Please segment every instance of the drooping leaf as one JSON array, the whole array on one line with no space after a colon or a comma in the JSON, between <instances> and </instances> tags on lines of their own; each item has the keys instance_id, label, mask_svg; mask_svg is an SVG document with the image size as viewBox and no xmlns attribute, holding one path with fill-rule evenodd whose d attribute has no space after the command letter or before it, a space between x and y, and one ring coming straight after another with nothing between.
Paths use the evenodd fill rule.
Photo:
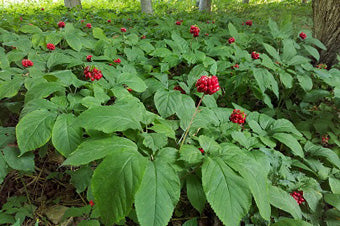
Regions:
<instances>
[{"instance_id":1,"label":"drooping leaf","mask_svg":"<svg viewBox=\"0 0 340 226\"><path fill-rule=\"evenodd\" d=\"M302 157L304 157L304 153L301 146L297 140L291 135L286 133L275 133L272 137L284 144L291 149L292 153L295 155Z\"/></svg>"},{"instance_id":2,"label":"drooping leaf","mask_svg":"<svg viewBox=\"0 0 340 226\"><path fill-rule=\"evenodd\" d=\"M192 205L198 212L202 213L206 203L206 198L203 189L201 180L195 175L191 175L186 178L187 195L189 200Z\"/></svg>"}]
</instances>

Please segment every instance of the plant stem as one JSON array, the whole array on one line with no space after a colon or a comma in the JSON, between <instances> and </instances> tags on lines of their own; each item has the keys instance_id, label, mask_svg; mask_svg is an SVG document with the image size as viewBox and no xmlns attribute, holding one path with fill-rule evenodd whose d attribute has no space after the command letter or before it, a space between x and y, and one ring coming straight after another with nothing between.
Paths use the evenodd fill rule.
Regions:
<instances>
[{"instance_id":1,"label":"plant stem","mask_svg":"<svg viewBox=\"0 0 340 226\"><path fill-rule=\"evenodd\" d=\"M192 117L190 122L185 132L184 136L180 145L179 151L181 149L184 143L189 131L195 117L198 111L198 109L202 102L203 98L205 94L203 94L199 101L199 102Z\"/></svg>"}]
</instances>

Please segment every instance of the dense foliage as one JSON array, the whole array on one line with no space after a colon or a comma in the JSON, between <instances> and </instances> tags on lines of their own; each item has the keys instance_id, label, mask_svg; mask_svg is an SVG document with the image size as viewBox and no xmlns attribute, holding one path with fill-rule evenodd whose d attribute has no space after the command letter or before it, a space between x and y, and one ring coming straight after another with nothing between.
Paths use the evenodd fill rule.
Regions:
<instances>
[{"instance_id":1,"label":"dense foliage","mask_svg":"<svg viewBox=\"0 0 340 226\"><path fill-rule=\"evenodd\" d=\"M259 24L257 20L241 19L223 14L215 15L195 14L150 17L134 15L118 16L105 12L71 11L57 18L45 8L32 19L19 15L8 17L0 22L0 110L0 175L1 191L6 185L6 179L15 172L22 177L36 173L38 163L47 156L52 155L62 159L57 168L70 175L70 180L80 197L86 196L88 206L69 208L63 218L84 216L80 225L111 225L134 221L142 226L167 225L173 215L188 220L184 225L196 225L203 215L210 217L214 214L226 225L239 225L241 221L248 225L336 225L340 216L340 143L339 139L340 73L338 69L315 64L319 59L317 48L325 49L321 42L313 38L309 30L296 30L289 19L280 25L270 19L264 24ZM0 224L21 223L29 218L42 220L45 225L47 220L35 214L39 201L31 202L29 193L26 189L26 196L10 197L0 211ZM194 213L186 211L187 206L195 208ZM58 175L51 173L51 178Z\"/></svg>"}]
</instances>

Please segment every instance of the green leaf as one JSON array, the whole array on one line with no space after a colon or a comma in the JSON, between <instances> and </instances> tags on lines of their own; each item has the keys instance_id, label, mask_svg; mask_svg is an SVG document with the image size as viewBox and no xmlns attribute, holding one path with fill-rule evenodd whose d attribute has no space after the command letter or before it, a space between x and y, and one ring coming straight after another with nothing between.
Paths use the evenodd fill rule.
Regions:
<instances>
[{"instance_id":1,"label":"green leaf","mask_svg":"<svg viewBox=\"0 0 340 226\"><path fill-rule=\"evenodd\" d=\"M313 86L313 82L310 76L306 75L297 75L297 78L301 87L306 91L310 91L311 90Z\"/></svg>"},{"instance_id":2,"label":"green leaf","mask_svg":"<svg viewBox=\"0 0 340 226\"><path fill-rule=\"evenodd\" d=\"M176 112L177 106L180 102L181 99L180 92L174 90L168 91L164 90L161 90L157 91L154 97L154 100L157 110L161 116L165 118L168 117Z\"/></svg>"},{"instance_id":3,"label":"green leaf","mask_svg":"<svg viewBox=\"0 0 340 226\"><path fill-rule=\"evenodd\" d=\"M19 149L15 147L11 147L7 146L1 151L3 151L4 159L11 168L17 170L21 171L25 171L34 172L35 169L34 168L35 165L34 160L34 154L32 153L26 153L26 154L19 157L20 153Z\"/></svg>"},{"instance_id":4,"label":"green leaf","mask_svg":"<svg viewBox=\"0 0 340 226\"><path fill-rule=\"evenodd\" d=\"M167 56L172 55L172 53L169 49L165 48L157 48L149 55L157 57L163 57L163 58Z\"/></svg>"},{"instance_id":5,"label":"green leaf","mask_svg":"<svg viewBox=\"0 0 340 226\"><path fill-rule=\"evenodd\" d=\"M178 176L175 170L167 163L157 159L154 161L150 161L145 172L140 188L136 194L135 199L135 204L138 220L141 226L166 226L171 218L173 211L179 199L180 195L180 181Z\"/></svg>"},{"instance_id":6,"label":"green leaf","mask_svg":"<svg viewBox=\"0 0 340 226\"><path fill-rule=\"evenodd\" d=\"M244 179L238 176L226 165L222 159L218 157L213 159L208 157L206 158L202 167L202 178L203 188L205 192L208 201L212 207L214 211L220 219L225 225L238 225L240 221L247 213L250 207L251 203L251 196L247 184Z\"/></svg>"},{"instance_id":7,"label":"green leaf","mask_svg":"<svg viewBox=\"0 0 340 226\"><path fill-rule=\"evenodd\" d=\"M192 205L198 212L202 213L206 203L206 198L203 189L201 181L197 176L193 174L194 175L189 175L186 180L187 194L189 200Z\"/></svg>"},{"instance_id":8,"label":"green leaf","mask_svg":"<svg viewBox=\"0 0 340 226\"><path fill-rule=\"evenodd\" d=\"M287 62L289 66L290 65L299 65L309 63L310 61L309 59L298 55L296 56L295 56L292 58Z\"/></svg>"},{"instance_id":9,"label":"green leaf","mask_svg":"<svg viewBox=\"0 0 340 226\"><path fill-rule=\"evenodd\" d=\"M42 31L39 27L32 25L23 25L20 29L21 32L26 33L34 34L35 33L42 33Z\"/></svg>"},{"instance_id":10,"label":"green leaf","mask_svg":"<svg viewBox=\"0 0 340 226\"><path fill-rule=\"evenodd\" d=\"M274 206L289 213L296 219L301 219L302 217L301 209L300 208L296 201L290 194L279 188L274 186L272 186L270 190L270 203Z\"/></svg>"},{"instance_id":11,"label":"green leaf","mask_svg":"<svg viewBox=\"0 0 340 226\"><path fill-rule=\"evenodd\" d=\"M76 122L76 117L72 114L61 114L63 115L59 115L54 125L52 132L52 142L54 146L57 150L59 152L64 156L67 157L74 151L81 142L82 140L82 134L83 136L82 130Z\"/></svg>"},{"instance_id":12,"label":"green leaf","mask_svg":"<svg viewBox=\"0 0 340 226\"><path fill-rule=\"evenodd\" d=\"M75 171L72 171L66 172L71 176L70 183L76 188L76 192L79 194L85 190L90 184L91 179L93 172L93 170L89 167L91 166L84 166Z\"/></svg>"},{"instance_id":13,"label":"green leaf","mask_svg":"<svg viewBox=\"0 0 340 226\"><path fill-rule=\"evenodd\" d=\"M340 160L338 156L335 152L330 149L315 145L312 143L308 141L307 141L304 147L305 151L309 153L311 156L320 157L324 158L325 159L339 169L340 169Z\"/></svg>"},{"instance_id":14,"label":"green leaf","mask_svg":"<svg viewBox=\"0 0 340 226\"><path fill-rule=\"evenodd\" d=\"M105 133L112 133L116 131L123 131L129 129L141 129L139 117L134 110L135 109L130 109L126 107L117 105L110 106L102 106L94 107L85 111L79 115L78 119L80 126L87 130L92 129L101 131Z\"/></svg>"},{"instance_id":15,"label":"green leaf","mask_svg":"<svg viewBox=\"0 0 340 226\"><path fill-rule=\"evenodd\" d=\"M298 142L292 135L284 133L275 133L272 137L284 144L291 149L292 153L295 155L299 156L303 158L304 157L304 153L301 146Z\"/></svg>"},{"instance_id":16,"label":"green leaf","mask_svg":"<svg viewBox=\"0 0 340 226\"><path fill-rule=\"evenodd\" d=\"M78 166L83 165L95 160L103 158L108 155L114 153L120 153L129 150L133 151L137 151L137 147L135 143L128 139L121 137L114 136L107 138L95 139L91 139L84 142L80 144L76 150L67 158L63 165L67 165Z\"/></svg>"},{"instance_id":17,"label":"green leaf","mask_svg":"<svg viewBox=\"0 0 340 226\"><path fill-rule=\"evenodd\" d=\"M204 152L208 152L217 153L220 149L221 148L219 144L212 138L208 137L204 135L202 135L199 137L199 141L200 145L204 150Z\"/></svg>"},{"instance_id":18,"label":"green leaf","mask_svg":"<svg viewBox=\"0 0 340 226\"><path fill-rule=\"evenodd\" d=\"M318 62L320 58L320 55L318 51L318 50L313 47L308 45L304 45L304 47L308 53L314 57Z\"/></svg>"},{"instance_id":19,"label":"green leaf","mask_svg":"<svg viewBox=\"0 0 340 226\"><path fill-rule=\"evenodd\" d=\"M122 73L118 78L116 83L125 84L134 91L139 92L143 92L145 91L147 87L144 81L136 75L126 72L128 73Z\"/></svg>"},{"instance_id":20,"label":"green leaf","mask_svg":"<svg viewBox=\"0 0 340 226\"><path fill-rule=\"evenodd\" d=\"M263 44L263 45L268 53L272 56L275 60L280 61L280 57L279 54L275 48L268 44L264 43Z\"/></svg>"},{"instance_id":21,"label":"green leaf","mask_svg":"<svg viewBox=\"0 0 340 226\"><path fill-rule=\"evenodd\" d=\"M154 152L164 147L168 142L168 140L165 134L155 133L143 133L142 135L144 138L143 144L147 147L153 150Z\"/></svg>"},{"instance_id":22,"label":"green leaf","mask_svg":"<svg viewBox=\"0 0 340 226\"><path fill-rule=\"evenodd\" d=\"M268 70L260 68L254 68L253 70L253 74L262 93L264 93L266 89L268 89L272 90L274 94L278 97L279 97L278 85L275 79L271 73Z\"/></svg>"},{"instance_id":23,"label":"green leaf","mask_svg":"<svg viewBox=\"0 0 340 226\"><path fill-rule=\"evenodd\" d=\"M139 187L143 177L147 161L140 153L134 150L128 150L124 151L117 151L107 156L94 172L91 185L93 194L95 198L95 203L98 205L102 220L105 225L111 225L118 222L126 216L129 212L131 210L135 194ZM150 209L145 207L145 202L143 208L150 212ZM146 199L150 199L150 196L147 196L143 193ZM166 173L169 174L168 170ZM153 192L153 196L155 196Z\"/></svg>"},{"instance_id":24,"label":"green leaf","mask_svg":"<svg viewBox=\"0 0 340 226\"><path fill-rule=\"evenodd\" d=\"M79 37L74 33L69 33L65 35L65 38L68 45L73 49L79 52L82 48L82 43Z\"/></svg>"},{"instance_id":25,"label":"green leaf","mask_svg":"<svg viewBox=\"0 0 340 226\"><path fill-rule=\"evenodd\" d=\"M0 99L5 98L5 97L10 98L16 95L21 87L24 81L22 78L14 78L14 79L7 81L4 82L0 84Z\"/></svg>"},{"instance_id":26,"label":"green leaf","mask_svg":"<svg viewBox=\"0 0 340 226\"><path fill-rule=\"evenodd\" d=\"M293 79L291 75L290 74L283 71L282 70L279 74L280 78L281 81L286 88L292 88L293 84Z\"/></svg>"},{"instance_id":27,"label":"green leaf","mask_svg":"<svg viewBox=\"0 0 340 226\"><path fill-rule=\"evenodd\" d=\"M331 191L335 194L340 194L340 179L334 178L335 177L331 177L329 178L329 182L331 189Z\"/></svg>"},{"instance_id":28,"label":"green leaf","mask_svg":"<svg viewBox=\"0 0 340 226\"><path fill-rule=\"evenodd\" d=\"M195 103L191 97L186 95L181 95L181 101L177 102L176 105L176 114L180 120L180 127L184 130L186 130L188 126L195 111Z\"/></svg>"},{"instance_id":29,"label":"green leaf","mask_svg":"<svg viewBox=\"0 0 340 226\"><path fill-rule=\"evenodd\" d=\"M232 138L236 141L243 146L248 149L250 146L249 140L245 135L245 134L239 131L233 131L231 134Z\"/></svg>"},{"instance_id":30,"label":"green leaf","mask_svg":"<svg viewBox=\"0 0 340 226\"><path fill-rule=\"evenodd\" d=\"M55 122L56 114L45 110L36 110L24 116L19 122L16 127L16 134L17 140L21 155L25 153L36 149L42 146L48 142L51 137L51 134L54 123Z\"/></svg>"},{"instance_id":31,"label":"green leaf","mask_svg":"<svg viewBox=\"0 0 340 226\"><path fill-rule=\"evenodd\" d=\"M233 24L232 23L228 23L228 28L230 35L236 39L237 40L239 36L237 30Z\"/></svg>"},{"instance_id":32,"label":"green leaf","mask_svg":"<svg viewBox=\"0 0 340 226\"><path fill-rule=\"evenodd\" d=\"M297 136L302 137L302 135L289 120L285 119L278 119L271 125L270 129L272 133L276 133L285 132L292 133Z\"/></svg>"},{"instance_id":33,"label":"green leaf","mask_svg":"<svg viewBox=\"0 0 340 226\"><path fill-rule=\"evenodd\" d=\"M0 186L7 175L8 171L8 167L1 152L0 153ZM1 217L1 212L0 215ZM0 221L1 223L1 219Z\"/></svg>"},{"instance_id":34,"label":"green leaf","mask_svg":"<svg viewBox=\"0 0 340 226\"><path fill-rule=\"evenodd\" d=\"M100 222L97 220L83 220L78 224L76 225L78 226L100 226Z\"/></svg>"},{"instance_id":35,"label":"green leaf","mask_svg":"<svg viewBox=\"0 0 340 226\"><path fill-rule=\"evenodd\" d=\"M301 220L291 219L285 218L274 224L272 225L275 226L313 226L309 223Z\"/></svg>"},{"instance_id":36,"label":"green leaf","mask_svg":"<svg viewBox=\"0 0 340 226\"><path fill-rule=\"evenodd\" d=\"M92 29L93 36L94 38L99 39L106 40L107 38L104 32L101 28L96 27Z\"/></svg>"},{"instance_id":37,"label":"green leaf","mask_svg":"<svg viewBox=\"0 0 340 226\"><path fill-rule=\"evenodd\" d=\"M340 209L340 194L325 194L324 198L326 202L337 208L339 211Z\"/></svg>"},{"instance_id":38,"label":"green leaf","mask_svg":"<svg viewBox=\"0 0 340 226\"><path fill-rule=\"evenodd\" d=\"M198 218L192 218L192 219L185 221L183 225L181 226L198 226L197 219Z\"/></svg>"},{"instance_id":39,"label":"green leaf","mask_svg":"<svg viewBox=\"0 0 340 226\"><path fill-rule=\"evenodd\" d=\"M295 49L293 40L289 39L285 39L284 41L283 39L283 56L282 54L283 59L287 61L292 59L297 53L296 49Z\"/></svg>"},{"instance_id":40,"label":"green leaf","mask_svg":"<svg viewBox=\"0 0 340 226\"><path fill-rule=\"evenodd\" d=\"M162 122L158 123L154 123L152 127L149 129L154 131L158 133L160 133L166 135L166 136L171 138L176 139L175 134L175 132L171 126L165 122L160 121Z\"/></svg>"},{"instance_id":41,"label":"green leaf","mask_svg":"<svg viewBox=\"0 0 340 226\"><path fill-rule=\"evenodd\" d=\"M185 161L186 162L190 164L197 164L202 162L203 158L202 154L197 147L190 145L183 145L181 149L180 150L180 156L179 160Z\"/></svg>"},{"instance_id":42,"label":"green leaf","mask_svg":"<svg viewBox=\"0 0 340 226\"><path fill-rule=\"evenodd\" d=\"M32 100L35 99L43 98L47 97L53 93L58 92L64 92L65 90L65 88L60 83L56 82L43 82L45 83L40 83L35 85L28 90L25 96L25 103L27 103Z\"/></svg>"}]
</instances>

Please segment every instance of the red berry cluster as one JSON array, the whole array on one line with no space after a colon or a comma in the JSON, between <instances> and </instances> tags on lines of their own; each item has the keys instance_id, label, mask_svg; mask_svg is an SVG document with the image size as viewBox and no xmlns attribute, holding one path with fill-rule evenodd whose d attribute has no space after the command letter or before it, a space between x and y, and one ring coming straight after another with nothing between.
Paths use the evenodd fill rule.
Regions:
<instances>
[{"instance_id":1,"label":"red berry cluster","mask_svg":"<svg viewBox=\"0 0 340 226\"><path fill-rule=\"evenodd\" d=\"M44 8L41 8L41 11L44 11Z\"/></svg>"},{"instance_id":2,"label":"red berry cluster","mask_svg":"<svg viewBox=\"0 0 340 226\"><path fill-rule=\"evenodd\" d=\"M303 203L304 201L305 203L305 199L303 197L303 191L295 191L289 194L296 200L296 201L299 205Z\"/></svg>"},{"instance_id":3,"label":"red berry cluster","mask_svg":"<svg viewBox=\"0 0 340 226\"><path fill-rule=\"evenodd\" d=\"M92 55L88 55L87 57L86 55L86 60L89 62L93 61L92 60Z\"/></svg>"},{"instance_id":4,"label":"red berry cluster","mask_svg":"<svg viewBox=\"0 0 340 226\"><path fill-rule=\"evenodd\" d=\"M121 30L120 28L121 32L126 32L128 30L125 28L121 28Z\"/></svg>"},{"instance_id":5,"label":"red berry cluster","mask_svg":"<svg viewBox=\"0 0 340 226\"><path fill-rule=\"evenodd\" d=\"M301 39L304 39L308 36L303 32L301 32L299 35Z\"/></svg>"},{"instance_id":6,"label":"red berry cluster","mask_svg":"<svg viewBox=\"0 0 340 226\"><path fill-rule=\"evenodd\" d=\"M121 60L118 58L114 60L114 63L119 63L117 64L121 63Z\"/></svg>"},{"instance_id":7,"label":"red berry cluster","mask_svg":"<svg viewBox=\"0 0 340 226\"><path fill-rule=\"evenodd\" d=\"M176 21L175 25L176 24L177 25L181 25L183 23L180 21Z\"/></svg>"},{"instance_id":8,"label":"red berry cluster","mask_svg":"<svg viewBox=\"0 0 340 226\"><path fill-rule=\"evenodd\" d=\"M198 26L196 25L192 25L190 28L190 33L193 34L193 37L198 37L199 35L200 30Z\"/></svg>"},{"instance_id":9,"label":"red berry cluster","mask_svg":"<svg viewBox=\"0 0 340 226\"><path fill-rule=\"evenodd\" d=\"M51 50L55 50L55 45L51 43L49 43L46 45L47 49Z\"/></svg>"},{"instance_id":10,"label":"red berry cluster","mask_svg":"<svg viewBox=\"0 0 340 226\"><path fill-rule=\"evenodd\" d=\"M89 204L92 208L94 205L95 205L92 199L91 201L90 199Z\"/></svg>"},{"instance_id":11,"label":"red berry cluster","mask_svg":"<svg viewBox=\"0 0 340 226\"><path fill-rule=\"evenodd\" d=\"M23 59L22 62L23 67L28 68L26 67L30 67L34 65L32 61L27 59Z\"/></svg>"},{"instance_id":12,"label":"red berry cluster","mask_svg":"<svg viewBox=\"0 0 340 226\"><path fill-rule=\"evenodd\" d=\"M230 37L228 41L229 43L230 44L231 44L235 42L235 38L231 37L231 39Z\"/></svg>"},{"instance_id":13,"label":"red berry cluster","mask_svg":"<svg viewBox=\"0 0 340 226\"><path fill-rule=\"evenodd\" d=\"M316 67L320 69L327 69L327 65L325 64L318 64Z\"/></svg>"},{"instance_id":14,"label":"red berry cluster","mask_svg":"<svg viewBox=\"0 0 340 226\"><path fill-rule=\"evenodd\" d=\"M199 92L204 92L202 93L207 94L211 95L218 91L220 88L217 76L201 76L201 78L197 80L196 85L198 93Z\"/></svg>"},{"instance_id":15,"label":"red berry cluster","mask_svg":"<svg viewBox=\"0 0 340 226\"><path fill-rule=\"evenodd\" d=\"M87 23L86 26L87 28L91 29L92 27L91 23Z\"/></svg>"},{"instance_id":16,"label":"red berry cluster","mask_svg":"<svg viewBox=\"0 0 340 226\"><path fill-rule=\"evenodd\" d=\"M245 25L252 26L253 23L252 20L248 20L244 23L247 24Z\"/></svg>"},{"instance_id":17,"label":"red berry cluster","mask_svg":"<svg viewBox=\"0 0 340 226\"><path fill-rule=\"evenodd\" d=\"M322 138L322 144L323 146L327 146L328 144L329 138L327 134L325 135L323 135Z\"/></svg>"},{"instance_id":18,"label":"red berry cluster","mask_svg":"<svg viewBox=\"0 0 340 226\"><path fill-rule=\"evenodd\" d=\"M109 19L106 21L109 23L111 23L111 20Z\"/></svg>"},{"instance_id":19,"label":"red berry cluster","mask_svg":"<svg viewBox=\"0 0 340 226\"><path fill-rule=\"evenodd\" d=\"M61 21L58 22L58 27L60 28L64 28L65 26L65 22Z\"/></svg>"},{"instance_id":20,"label":"red berry cluster","mask_svg":"<svg viewBox=\"0 0 340 226\"><path fill-rule=\"evenodd\" d=\"M242 111L238 109L234 109L230 117L229 118L230 121L234 123L240 124L241 125L245 123L246 117L246 113L245 113Z\"/></svg>"},{"instance_id":21,"label":"red berry cluster","mask_svg":"<svg viewBox=\"0 0 340 226\"><path fill-rule=\"evenodd\" d=\"M251 53L251 57L254 59L259 59L259 54L254 51L254 52Z\"/></svg>"},{"instance_id":22,"label":"red berry cluster","mask_svg":"<svg viewBox=\"0 0 340 226\"><path fill-rule=\"evenodd\" d=\"M235 68L239 68L239 66L240 65L236 64L232 67Z\"/></svg>"},{"instance_id":23,"label":"red berry cluster","mask_svg":"<svg viewBox=\"0 0 340 226\"><path fill-rule=\"evenodd\" d=\"M82 18L81 23L84 23L86 21L83 19Z\"/></svg>"},{"instance_id":24,"label":"red berry cluster","mask_svg":"<svg viewBox=\"0 0 340 226\"><path fill-rule=\"evenodd\" d=\"M141 39L145 39L146 37L147 36L143 35L142 34Z\"/></svg>"},{"instance_id":25,"label":"red berry cluster","mask_svg":"<svg viewBox=\"0 0 340 226\"><path fill-rule=\"evenodd\" d=\"M172 89L179 91L183 94L187 94L186 93L179 85L176 86Z\"/></svg>"},{"instance_id":26,"label":"red berry cluster","mask_svg":"<svg viewBox=\"0 0 340 226\"><path fill-rule=\"evenodd\" d=\"M101 71L94 67L92 68L89 67L91 66L87 66L84 71L85 78L90 78L91 80L92 81L101 79L103 77Z\"/></svg>"},{"instance_id":27,"label":"red berry cluster","mask_svg":"<svg viewBox=\"0 0 340 226\"><path fill-rule=\"evenodd\" d=\"M203 148L199 148L199 150L203 155L204 153L204 149Z\"/></svg>"}]
</instances>

